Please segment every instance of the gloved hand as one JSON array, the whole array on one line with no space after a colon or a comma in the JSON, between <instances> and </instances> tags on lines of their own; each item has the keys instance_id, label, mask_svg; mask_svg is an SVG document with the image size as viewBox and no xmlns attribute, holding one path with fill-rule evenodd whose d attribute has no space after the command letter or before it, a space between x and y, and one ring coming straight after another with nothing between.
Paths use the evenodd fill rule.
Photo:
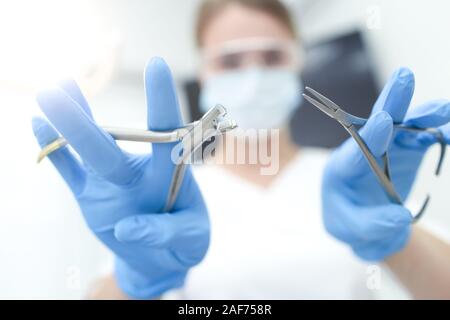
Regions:
<instances>
[{"instance_id":1,"label":"gloved hand","mask_svg":"<svg viewBox=\"0 0 450 320\"><path fill-rule=\"evenodd\" d=\"M203 259L209 244L209 221L204 201L191 171L187 169L178 197L171 212L161 212L166 200L174 166L171 160L171 150L175 144L152 144L152 154L142 155L129 154L118 147L113 139L96 124L88 105L80 90L73 81L66 81L58 88L39 93L37 99L42 110L56 130L43 118L33 118L33 129L40 145L44 146L58 137L57 129L81 157L81 163L66 146L48 156L74 194L89 227L95 234L116 256L116 277L119 285L124 292L133 298L154 298L169 289L182 286L188 270ZM148 108L148 128L155 130L173 129L182 125L176 94L169 68L161 58L153 58L147 66L145 73L145 84Z\"/></svg>"},{"instance_id":2,"label":"gloved hand","mask_svg":"<svg viewBox=\"0 0 450 320\"><path fill-rule=\"evenodd\" d=\"M353 139L349 139L335 150L328 161L323 177L322 192L322 203L324 223L327 231L340 240L349 244L358 256L366 260L380 260L402 249L408 241L412 219L411 213L404 207L390 202L359 148ZM415 133L393 129L393 122L424 128L442 126L450 121L450 101L442 100L429 102L408 111L414 89L414 75L410 70L403 68L395 72L384 88L373 108L372 114L365 126L361 130L361 135L375 156L379 159L389 149L391 174L394 185L403 200L407 198L424 154L430 145L437 141L430 133ZM447 140L449 136L448 125L441 128Z\"/></svg>"}]
</instances>

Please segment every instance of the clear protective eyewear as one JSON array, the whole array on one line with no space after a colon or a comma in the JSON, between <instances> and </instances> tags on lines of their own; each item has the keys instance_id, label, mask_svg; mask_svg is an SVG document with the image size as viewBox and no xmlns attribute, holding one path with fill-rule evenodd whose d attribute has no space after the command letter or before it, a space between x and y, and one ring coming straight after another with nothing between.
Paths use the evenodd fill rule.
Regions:
<instances>
[{"instance_id":1,"label":"clear protective eyewear","mask_svg":"<svg viewBox=\"0 0 450 320\"><path fill-rule=\"evenodd\" d=\"M251 66L259 66L269 68L299 68L302 55L302 51L299 45L295 41L283 40L271 38L247 38L243 39L229 41L216 48L207 48L202 51L201 56L202 67L209 73L217 73L247 68Z\"/></svg>"}]
</instances>

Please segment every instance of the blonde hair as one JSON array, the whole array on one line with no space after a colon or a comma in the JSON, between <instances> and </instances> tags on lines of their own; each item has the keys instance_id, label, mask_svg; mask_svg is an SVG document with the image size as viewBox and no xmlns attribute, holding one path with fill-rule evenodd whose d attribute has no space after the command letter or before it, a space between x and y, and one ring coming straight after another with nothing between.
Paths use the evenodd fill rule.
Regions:
<instances>
[{"instance_id":1,"label":"blonde hair","mask_svg":"<svg viewBox=\"0 0 450 320\"><path fill-rule=\"evenodd\" d=\"M202 47L203 43L202 39L204 33L207 28L210 21L226 7L231 4L237 4L263 12L272 16L285 26L294 38L297 38L297 32L294 23L287 7L279 0L204 0L200 6L198 13L195 32L197 46Z\"/></svg>"}]
</instances>

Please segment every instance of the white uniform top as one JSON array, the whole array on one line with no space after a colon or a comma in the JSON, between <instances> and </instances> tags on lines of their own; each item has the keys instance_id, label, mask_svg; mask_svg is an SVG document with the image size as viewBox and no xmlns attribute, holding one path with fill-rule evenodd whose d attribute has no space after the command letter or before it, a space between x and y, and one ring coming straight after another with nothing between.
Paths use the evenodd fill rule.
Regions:
<instances>
[{"instance_id":1,"label":"white uniform top","mask_svg":"<svg viewBox=\"0 0 450 320\"><path fill-rule=\"evenodd\" d=\"M278 176L273 184L267 189L258 187L216 166L208 165L196 168L194 172L208 206L211 222L211 245L204 261L190 271L185 287L177 295L187 299L292 299L337 298L341 299L364 298L372 298L366 286L366 265L359 261L345 244L340 243L327 234L322 222L320 204L320 193L321 177L326 158L328 152L316 149L303 149L299 154Z\"/></svg>"}]
</instances>

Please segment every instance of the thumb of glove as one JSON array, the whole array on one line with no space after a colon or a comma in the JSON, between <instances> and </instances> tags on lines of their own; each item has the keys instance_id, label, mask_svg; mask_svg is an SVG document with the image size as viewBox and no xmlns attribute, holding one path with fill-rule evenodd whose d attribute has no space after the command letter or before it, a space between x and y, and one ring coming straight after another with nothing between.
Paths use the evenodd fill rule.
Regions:
<instances>
[{"instance_id":1,"label":"thumb of glove","mask_svg":"<svg viewBox=\"0 0 450 320\"><path fill-rule=\"evenodd\" d=\"M393 121L388 112L380 111L371 116L364 127L360 131L360 135L368 147L375 157L381 157L387 150L391 141L393 133ZM356 142L352 139L348 139L341 147L337 149L333 158L334 168L342 176L348 177L357 176L367 171L369 167L363 154Z\"/></svg>"}]
</instances>

